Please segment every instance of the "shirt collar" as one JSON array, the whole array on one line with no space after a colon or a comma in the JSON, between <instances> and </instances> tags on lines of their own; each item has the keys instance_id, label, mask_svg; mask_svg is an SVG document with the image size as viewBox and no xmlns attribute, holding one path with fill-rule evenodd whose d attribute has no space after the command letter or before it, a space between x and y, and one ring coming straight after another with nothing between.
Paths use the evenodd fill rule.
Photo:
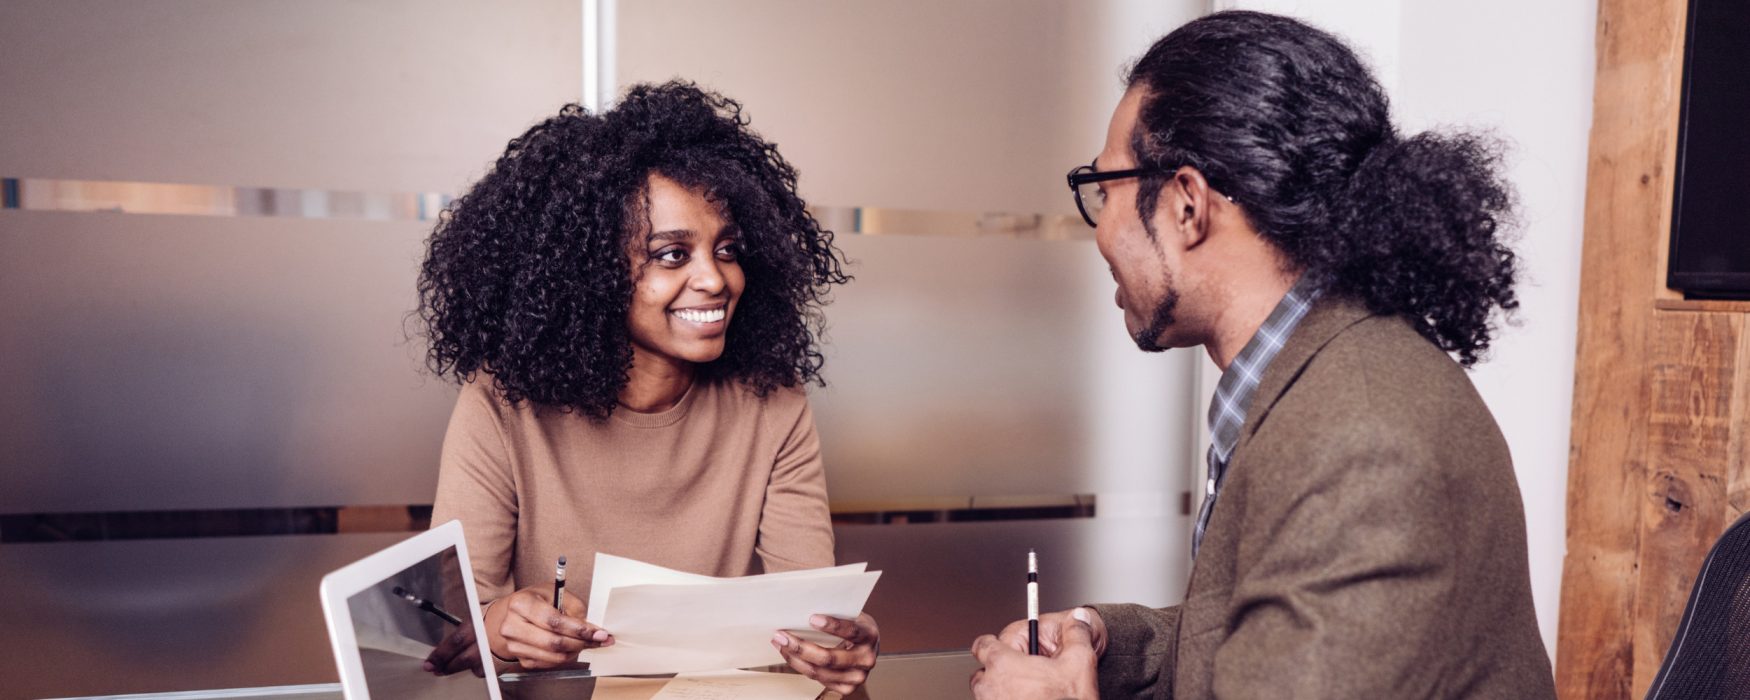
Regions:
<instances>
[{"instance_id":1,"label":"shirt collar","mask_svg":"<svg viewBox=\"0 0 1750 700\"><path fill-rule=\"evenodd\" d=\"M1238 441L1240 431L1264 372L1321 293L1309 274L1302 274L1221 376L1209 409L1208 419L1211 433L1213 455L1223 463L1227 461Z\"/></svg>"}]
</instances>

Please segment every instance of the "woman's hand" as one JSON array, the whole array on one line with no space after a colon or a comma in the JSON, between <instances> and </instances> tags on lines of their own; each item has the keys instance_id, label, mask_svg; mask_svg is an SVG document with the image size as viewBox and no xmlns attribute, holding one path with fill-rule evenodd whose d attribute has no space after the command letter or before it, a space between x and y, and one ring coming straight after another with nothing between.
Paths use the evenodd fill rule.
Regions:
<instances>
[{"instance_id":1,"label":"woman's hand","mask_svg":"<svg viewBox=\"0 0 1750 700\"><path fill-rule=\"evenodd\" d=\"M812 616L809 623L816 629L844 640L836 647L828 649L781 631L774 635L772 643L791 667L800 673L822 684L828 689L843 695L848 695L864 682L876 662L879 648L879 632L875 619L863 612L855 621L821 615Z\"/></svg>"},{"instance_id":2,"label":"woman's hand","mask_svg":"<svg viewBox=\"0 0 1750 700\"><path fill-rule=\"evenodd\" d=\"M425 660L423 666L426 671L442 676L466 670L472 671L478 678L483 676L483 665L471 620L463 620L462 624L452 631L439 643Z\"/></svg>"},{"instance_id":3,"label":"woman's hand","mask_svg":"<svg viewBox=\"0 0 1750 700\"><path fill-rule=\"evenodd\" d=\"M582 601L569 595L563 599L564 611L555 609L545 587L536 586L517 591L488 605L484 616L492 653L501 659L514 660L522 667L528 669L552 668L574 662L578 654L585 649L609 646L615 641L610 633L582 619L585 612Z\"/></svg>"}]
</instances>

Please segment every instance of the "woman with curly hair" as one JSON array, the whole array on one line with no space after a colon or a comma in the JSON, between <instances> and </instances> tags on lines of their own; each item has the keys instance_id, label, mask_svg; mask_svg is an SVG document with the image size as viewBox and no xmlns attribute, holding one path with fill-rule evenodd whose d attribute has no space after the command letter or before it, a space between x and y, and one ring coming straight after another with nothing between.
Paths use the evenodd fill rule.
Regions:
<instances>
[{"instance_id":1,"label":"woman with curly hair","mask_svg":"<svg viewBox=\"0 0 1750 700\"><path fill-rule=\"evenodd\" d=\"M714 576L747 575L756 557L767 572L833 565L833 540L818 439L802 385L820 379L820 309L831 285L847 282L838 251L796 193L796 173L773 147L749 129L738 103L685 83L635 86L615 108L595 116L572 104L512 141L490 172L445 212L431 237L419 280L420 310L431 370L463 386L443 444L433 522L463 521L493 654L531 669L571 662L581 650L614 643L611 633L583 619L596 551ZM865 614L856 621L816 617L817 627L849 641L831 651L780 632L772 642L794 667L837 691L850 692L873 664L878 630ZM570 558L563 614L554 612L550 596L555 561Z\"/></svg>"}]
</instances>

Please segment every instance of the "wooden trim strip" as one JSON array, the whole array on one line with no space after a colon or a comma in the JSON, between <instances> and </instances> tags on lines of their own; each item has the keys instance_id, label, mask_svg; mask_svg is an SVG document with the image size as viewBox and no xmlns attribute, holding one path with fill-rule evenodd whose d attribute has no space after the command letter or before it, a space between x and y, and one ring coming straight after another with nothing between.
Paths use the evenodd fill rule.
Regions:
<instances>
[{"instance_id":1,"label":"wooden trim strip","mask_svg":"<svg viewBox=\"0 0 1750 700\"><path fill-rule=\"evenodd\" d=\"M1663 286L1663 270L1652 262L1664 259L1671 211L1686 2L1682 0L1599 0L1594 111L1590 143L1567 509L1568 532L1556 653L1558 695L1568 700L1627 700L1632 697L1635 655L1633 632L1642 497L1647 483L1648 406L1650 395L1648 344L1655 298L1671 295Z\"/></svg>"}]
</instances>

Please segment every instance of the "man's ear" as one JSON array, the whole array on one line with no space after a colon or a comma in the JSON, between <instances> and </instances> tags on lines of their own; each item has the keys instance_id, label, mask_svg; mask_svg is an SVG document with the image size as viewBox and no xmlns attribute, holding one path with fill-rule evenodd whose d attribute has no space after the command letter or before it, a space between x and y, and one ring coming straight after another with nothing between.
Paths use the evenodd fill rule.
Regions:
<instances>
[{"instance_id":1,"label":"man's ear","mask_svg":"<svg viewBox=\"0 0 1750 700\"><path fill-rule=\"evenodd\" d=\"M1201 172L1190 166L1183 166L1177 170L1162 191L1162 209L1171 212L1171 225L1180 236L1185 249L1189 250L1197 247L1207 240L1211 231L1210 222L1211 198L1214 194Z\"/></svg>"}]
</instances>

